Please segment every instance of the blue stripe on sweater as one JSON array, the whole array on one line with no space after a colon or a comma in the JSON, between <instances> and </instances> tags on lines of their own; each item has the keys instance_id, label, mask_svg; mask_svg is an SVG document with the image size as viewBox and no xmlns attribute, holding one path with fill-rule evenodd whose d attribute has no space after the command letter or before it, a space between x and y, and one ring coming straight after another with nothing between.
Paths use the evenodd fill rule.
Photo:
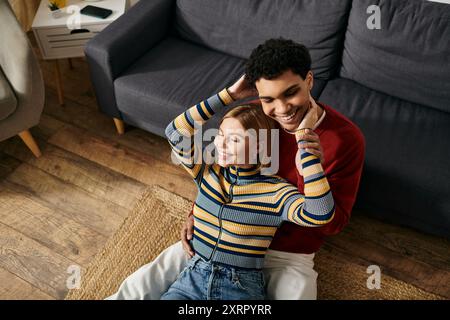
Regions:
<instances>
[{"instance_id":1,"label":"blue stripe on sweater","mask_svg":"<svg viewBox=\"0 0 450 320\"><path fill-rule=\"evenodd\" d=\"M205 119L205 121L209 119L209 118L204 112L201 106L201 104L197 104L197 107L196 105L197 110L203 119L204 121Z\"/></svg>"}]
</instances>

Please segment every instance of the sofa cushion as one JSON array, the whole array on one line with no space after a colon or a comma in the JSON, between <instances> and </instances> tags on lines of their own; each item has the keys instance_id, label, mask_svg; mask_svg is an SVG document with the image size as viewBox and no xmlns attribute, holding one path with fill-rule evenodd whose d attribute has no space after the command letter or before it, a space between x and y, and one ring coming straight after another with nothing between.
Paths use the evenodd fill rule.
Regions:
<instances>
[{"instance_id":1,"label":"sofa cushion","mask_svg":"<svg viewBox=\"0 0 450 320\"><path fill-rule=\"evenodd\" d=\"M330 78L336 71L340 60L342 49L342 44L351 3L351 0L288 0L263 0L257 1L249 0L233 1L211 0L177 0L175 24L175 31L183 38L219 51L243 58L248 58L253 48L268 39L281 36L305 44L310 50L313 62L312 67L316 77L326 79Z\"/></svg>"},{"instance_id":2,"label":"sofa cushion","mask_svg":"<svg viewBox=\"0 0 450 320\"><path fill-rule=\"evenodd\" d=\"M10 85L8 81L4 75L3 71L0 68L0 121L6 118L14 112L17 106L17 100Z\"/></svg>"},{"instance_id":3,"label":"sofa cushion","mask_svg":"<svg viewBox=\"0 0 450 320\"><path fill-rule=\"evenodd\" d=\"M358 200L358 206L385 220L413 227L427 232L446 236L450 236L450 172L447 167L450 156L450 114L399 99L367 88L348 79L336 79L328 82L320 97L320 101L330 105L348 117L359 126L366 138L366 160Z\"/></svg>"},{"instance_id":4,"label":"sofa cushion","mask_svg":"<svg viewBox=\"0 0 450 320\"><path fill-rule=\"evenodd\" d=\"M341 76L355 81L367 87L413 102L445 111L450 112L450 4L446 4L420 0L405 1L401 0L359 0L353 2L350 14L348 28L345 39L342 63ZM373 4L379 5L381 22L381 29L369 29L365 23L370 15L366 13L368 7Z\"/></svg>"},{"instance_id":5,"label":"sofa cushion","mask_svg":"<svg viewBox=\"0 0 450 320\"><path fill-rule=\"evenodd\" d=\"M244 70L244 64L241 59L233 57L201 47L183 40L169 37L164 40L158 45L138 60L127 70L115 80L114 84L118 108L124 116L124 121L136 125L159 135L164 136L165 127L172 121L174 117L181 113L189 107L203 99L207 98L237 80ZM210 126L217 121L210 121Z\"/></svg>"}]
</instances>

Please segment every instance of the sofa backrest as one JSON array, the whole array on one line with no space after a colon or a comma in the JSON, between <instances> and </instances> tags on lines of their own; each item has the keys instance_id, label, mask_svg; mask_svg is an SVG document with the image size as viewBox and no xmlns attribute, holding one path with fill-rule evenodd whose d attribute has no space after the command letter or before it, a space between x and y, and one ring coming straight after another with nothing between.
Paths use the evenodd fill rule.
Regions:
<instances>
[{"instance_id":1,"label":"sofa backrest","mask_svg":"<svg viewBox=\"0 0 450 320\"><path fill-rule=\"evenodd\" d=\"M175 23L174 27L176 34L182 38L221 52L243 58L248 58L252 50L267 39L281 36L304 44L309 48L312 58L312 68L316 78L327 79L332 77L337 71L341 57L344 36L351 4L351 0L207 0L177 0Z\"/></svg>"},{"instance_id":2,"label":"sofa backrest","mask_svg":"<svg viewBox=\"0 0 450 320\"><path fill-rule=\"evenodd\" d=\"M443 111L450 112L450 4L439 3L422 0L355 0L352 5L344 45L342 63L341 76L355 81L369 88L419 104L436 108ZM378 5L380 14L380 29L368 29L367 21L376 11L366 12L370 5Z\"/></svg>"}]
</instances>

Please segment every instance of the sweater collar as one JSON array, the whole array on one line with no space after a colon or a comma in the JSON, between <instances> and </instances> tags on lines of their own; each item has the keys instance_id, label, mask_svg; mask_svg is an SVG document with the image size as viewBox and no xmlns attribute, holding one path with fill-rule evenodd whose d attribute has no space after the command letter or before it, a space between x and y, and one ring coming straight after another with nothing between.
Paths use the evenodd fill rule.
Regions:
<instances>
[{"instance_id":1,"label":"sweater collar","mask_svg":"<svg viewBox=\"0 0 450 320\"><path fill-rule=\"evenodd\" d=\"M236 166L230 166L228 169L229 175L232 181L237 183L247 181L257 177L261 175L260 174L261 169L260 165L252 165L254 166L248 168L244 168Z\"/></svg>"}]
</instances>

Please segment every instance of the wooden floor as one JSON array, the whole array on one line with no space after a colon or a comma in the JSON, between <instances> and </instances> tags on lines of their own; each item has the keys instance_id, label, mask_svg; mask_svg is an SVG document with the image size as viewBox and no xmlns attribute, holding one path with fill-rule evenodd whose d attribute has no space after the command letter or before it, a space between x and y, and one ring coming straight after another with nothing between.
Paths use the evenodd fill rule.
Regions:
<instances>
[{"instance_id":1,"label":"wooden floor","mask_svg":"<svg viewBox=\"0 0 450 320\"><path fill-rule=\"evenodd\" d=\"M19 138L15 137L0 143L0 299L63 299L67 291L66 280L70 275L67 271L70 266L75 265L85 268L91 260L120 225L146 186L157 184L193 201L196 189L186 173L180 168L170 163L170 150L165 140L142 130L129 127L125 135L117 136L112 120L99 112L90 86L87 63L82 58L73 60L74 69L70 69L67 59L61 62L65 99L65 107L58 106L54 77L54 63L40 60L46 85L46 102L40 125L30 130L42 149L42 158L35 159ZM385 224L355 212L349 225L340 235L330 238L322 250L330 252L356 264L367 266L376 264L382 267L383 273L450 299L450 245L448 241L419 233L408 229Z\"/></svg>"}]
</instances>

